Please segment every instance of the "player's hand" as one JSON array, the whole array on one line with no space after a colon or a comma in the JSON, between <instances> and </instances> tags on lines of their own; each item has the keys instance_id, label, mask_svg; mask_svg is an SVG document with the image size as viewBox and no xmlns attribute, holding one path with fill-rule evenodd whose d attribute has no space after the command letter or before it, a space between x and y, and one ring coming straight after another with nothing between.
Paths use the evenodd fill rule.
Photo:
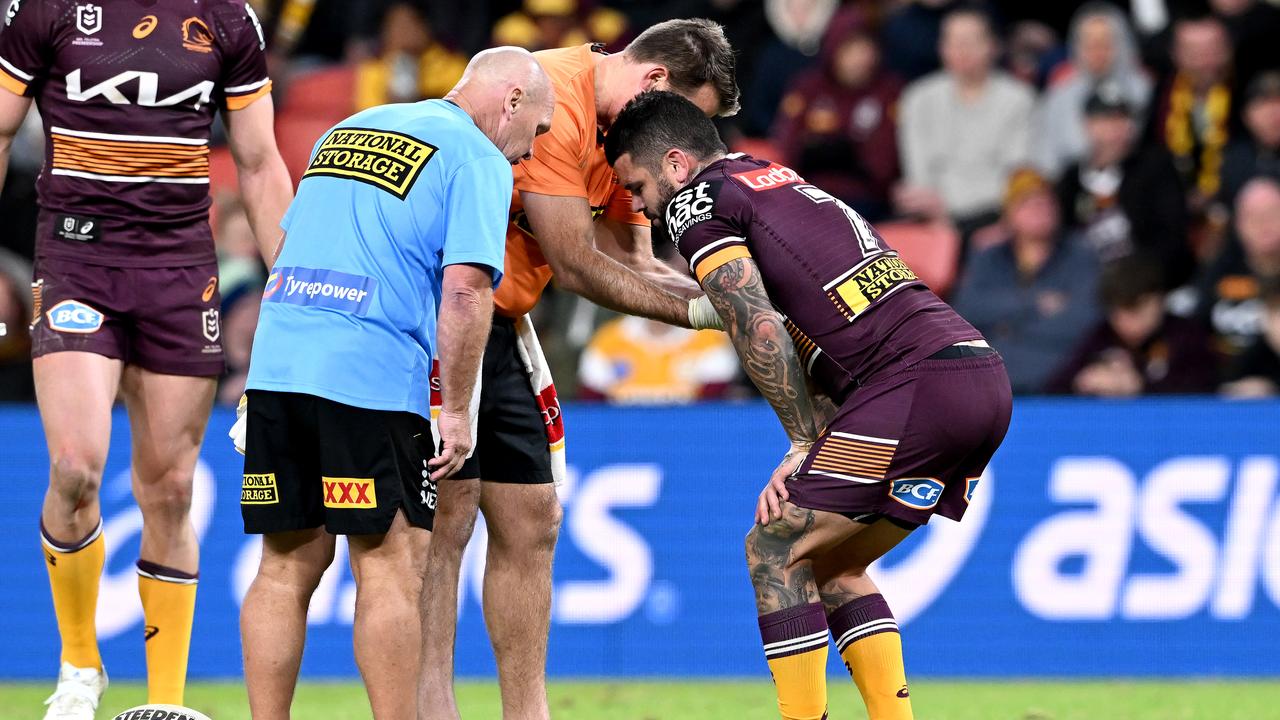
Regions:
<instances>
[{"instance_id":1,"label":"player's hand","mask_svg":"<svg viewBox=\"0 0 1280 720\"><path fill-rule=\"evenodd\" d=\"M432 471L431 476L432 481L439 482L457 473L461 468L473 446L470 418L466 412L453 412L442 410L437 418L437 426L440 436L441 449L438 455L427 462Z\"/></svg>"},{"instance_id":2,"label":"player's hand","mask_svg":"<svg viewBox=\"0 0 1280 720\"><path fill-rule=\"evenodd\" d=\"M811 443L793 443L791 448L773 472L768 483L758 498L756 522L763 526L782 517L782 504L789 499L789 492L786 487L786 481L797 472L812 445Z\"/></svg>"}]
</instances>

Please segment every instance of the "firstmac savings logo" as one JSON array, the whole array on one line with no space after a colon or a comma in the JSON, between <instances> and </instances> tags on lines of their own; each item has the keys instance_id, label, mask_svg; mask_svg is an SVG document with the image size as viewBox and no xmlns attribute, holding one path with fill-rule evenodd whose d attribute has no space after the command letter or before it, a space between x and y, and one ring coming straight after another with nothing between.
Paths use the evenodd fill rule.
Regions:
<instances>
[{"instance_id":1,"label":"firstmac savings logo","mask_svg":"<svg viewBox=\"0 0 1280 720\"><path fill-rule=\"evenodd\" d=\"M127 467L112 476L105 476L100 495L102 505L103 527L107 553L99 593L96 618L99 639L106 640L137 629L144 619L138 593L138 578L135 563L139 553L143 519L131 493L132 471ZM203 539L209 528L216 502L216 487L212 469L201 459L194 470L190 519L198 539Z\"/></svg>"}]
</instances>

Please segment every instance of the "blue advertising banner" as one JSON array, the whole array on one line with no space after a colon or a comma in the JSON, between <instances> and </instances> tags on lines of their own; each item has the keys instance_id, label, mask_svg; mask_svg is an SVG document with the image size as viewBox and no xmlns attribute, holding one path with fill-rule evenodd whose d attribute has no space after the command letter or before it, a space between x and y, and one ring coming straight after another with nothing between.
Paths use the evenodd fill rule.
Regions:
<instances>
[{"instance_id":1,"label":"blue advertising banner","mask_svg":"<svg viewBox=\"0 0 1280 720\"><path fill-rule=\"evenodd\" d=\"M1280 675L1280 509L1280 402L1228 403L1207 399L1117 402L1027 400L1017 403L1011 433L978 488L964 523L938 519L894 551L873 573L903 626L908 668L912 676ZM757 493L786 446L775 417L764 404L715 404L678 408L566 407L570 479L559 491L566 511L555 568L549 671L558 676L763 676L765 672L742 550ZM46 483L47 459L39 418L32 407L0 406L0 635L14 652L0 654L0 678L49 678L57 671L56 631L38 539L37 518ZM238 617L241 598L256 569L260 541L242 533L238 505L241 463L225 436L233 415L220 410L213 419L196 478L193 518L203 551L191 675L232 678L241 674ZM142 619L134 570L142 518L130 498L127 419L118 412L102 493L108 553L98 612L104 659L116 679L143 676ZM355 676L350 646L354 586L343 546L312 602L304 673L311 677ZM459 675L487 675L495 672L480 612L485 533L482 523L465 561L460 592Z\"/></svg>"}]
</instances>

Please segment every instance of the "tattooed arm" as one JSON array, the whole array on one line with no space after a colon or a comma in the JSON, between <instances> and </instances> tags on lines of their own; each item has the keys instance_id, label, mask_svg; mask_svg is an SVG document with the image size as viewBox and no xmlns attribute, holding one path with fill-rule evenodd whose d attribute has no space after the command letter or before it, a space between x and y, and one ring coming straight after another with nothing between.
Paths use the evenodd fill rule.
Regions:
<instances>
[{"instance_id":1,"label":"tattooed arm","mask_svg":"<svg viewBox=\"0 0 1280 720\"><path fill-rule=\"evenodd\" d=\"M702 284L706 294L722 318L747 374L772 406L795 447L807 447L815 441L814 411L802 364L781 316L774 308L764 287L758 266L750 257L735 259L713 270L703 278Z\"/></svg>"}]
</instances>

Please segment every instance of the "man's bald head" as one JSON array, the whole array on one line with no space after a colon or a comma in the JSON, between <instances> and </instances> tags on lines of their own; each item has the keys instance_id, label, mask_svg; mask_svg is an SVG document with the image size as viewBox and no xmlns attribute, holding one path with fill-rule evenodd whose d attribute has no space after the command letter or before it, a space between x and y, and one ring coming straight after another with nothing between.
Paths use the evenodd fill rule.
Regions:
<instances>
[{"instance_id":1,"label":"man's bald head","mask_svg":"<svg viewBox=\"0 0 1280 720\"><path fill-rule=\"evenodd\" d=\"M550 79L529 51L515 47L497 47L477 53L470 61L462 77L445 98L456 103L470 115L479 127L513 164L530 155L534 137L549 129L554 105L554 92Z\"/></svg>"},{"instance_id":2,"label":"man's bald head","mask_svg":"<svg viewBox=\"0 0 1280 720\"><path fill-rule=\"evenodd\" d=\"M1236 202L1236 227L1239 238L1251 263L1261 262L1267 265L1280 265L1280 183L1269 177L1258 177L1246 183L1239 193Z\"/></svg>"}]
</instances>

